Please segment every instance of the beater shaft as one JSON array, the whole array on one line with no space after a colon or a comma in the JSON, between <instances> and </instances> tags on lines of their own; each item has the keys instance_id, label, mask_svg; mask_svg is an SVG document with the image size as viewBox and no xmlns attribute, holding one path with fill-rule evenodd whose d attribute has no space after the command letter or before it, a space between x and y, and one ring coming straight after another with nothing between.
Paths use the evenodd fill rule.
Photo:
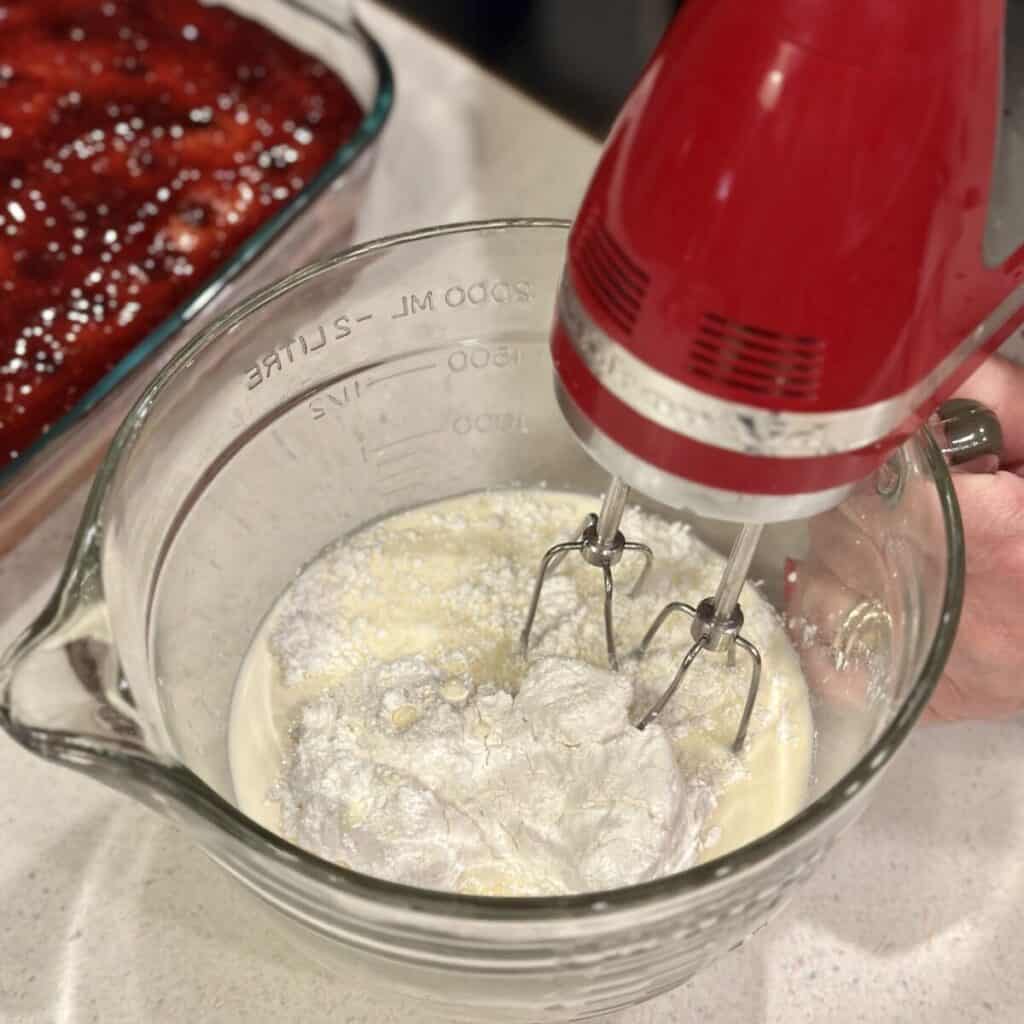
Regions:
<instances>
[{"instance_id":1,"label":"beater shaft","mask_svg":"<svg viewBox=\"0 0 1024 1024\"><path fill-rule=\"evenodd\" d=\"M588 564L601 569L604 595L603 608L606 649L609 666L617 672L619 665L613 620L614 586L612 570L626 552L638 552L644 559L644 565L629 593L634 594L645 580L653 562L653 553L646 545L626 540L619 528L629 495L629 486L615 476L610 482L598 515L591 513L584 521L574 540L554 545L543 556L520 639L521 652L524 658L528 655L529 644L545 580L555 572L568 552L577 551Z\"/></svg>"},{"instance_id":2,"label":"beater shaft","mask_svg":"<svg viewBox=\"0 0 1024 1024\"><path fill-rule=\"evenodd\" d=\"M612 477L607 491L604 497L597 521L597 540L601 545L606 546L612 545L618 533L621 521L630 492L630 488L618 477Z\"/></svg>"},{"instance_id":3,"label":"beater shaft","mask_svg":"<svg viewBox=\"0 0 1024 1024\"><path fill-rule=\"evenodd\" d=\"M763 529L763 523L744 524L734 542L714 598L714 616L709 631L709 650L721 650L723 637L731 647L731 638L727 636L725 629L738 605L739 597L748 575L750 566Z\"/></svg>"}]
</instances>

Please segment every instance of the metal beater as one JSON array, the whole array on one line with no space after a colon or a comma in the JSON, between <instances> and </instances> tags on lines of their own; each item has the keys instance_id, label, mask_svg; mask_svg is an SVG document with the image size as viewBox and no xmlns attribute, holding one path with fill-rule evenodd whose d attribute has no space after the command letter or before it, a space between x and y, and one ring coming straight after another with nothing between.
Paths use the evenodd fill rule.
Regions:
<instances>
[{"instance_id":1,"label":"metal beater","mask_svg":"<svg viewBox=\"0 0 1024 1024\"><path fill-rule=\"evenodd\" d=\"M715 596L706 597L695 607L683 602L670 602L657 615L634 654L642 659L659 631L672 614L683 613L692 618L691 633L692 642L669 685L635 725L640 731L657 719L677 691L690 667L702 651L725 655L731 668L735 663L735 651L738 646L750 656L752 667L747 696L733 745L734 753L742 751L759 687L761 672L761 656L756 646L741 635L744 619L739 600L762 529L762 524L748 524L743 526L733 546ZM602 570L604 585L603 612L608 663L615 672L620 668L614 629L614 583L612 569L627 552L638 552L644 559L644 567L629 593L635 594L642 586L653 563L653 553L647 545L626 540L619 527L629 496L629 487L618 477L613 476L598 515L589 514L574 540L553 545L543 556L521 637L521 649L524 659L528 654L530 638L545 581L551 576L569 553L578 552L588 564Z\"/></svg>"}]
</instances>

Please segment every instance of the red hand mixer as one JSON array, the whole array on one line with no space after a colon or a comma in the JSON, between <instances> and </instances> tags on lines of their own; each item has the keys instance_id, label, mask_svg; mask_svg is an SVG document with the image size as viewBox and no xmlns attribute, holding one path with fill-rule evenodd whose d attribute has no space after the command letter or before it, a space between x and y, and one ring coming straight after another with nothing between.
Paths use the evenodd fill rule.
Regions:
<instances>
[{"instance_id":1,"label":"red hand mixer","mask_svg":"<svg viewBox=\"0 0 1024 1024\"><path fill-rule=\"evenodd\" d=\"M572 540L545 554L521 643L525 654L544 580L568 552L576 551L604 572L606 638L611 666L618 664L612 618L612 567L631 549L652 557L618 530L630 487L675 507L743 524L717 593L696 606L670 604L651 626L641 652L673 611L691 615L693 641L672 684L638 725L656 719L699 652L747 650L753 665L750 691L735 745L741 748L760 676L760 656L743 637L739 598L763 523L808 516L835 506L927 418L942 400L1024 321L1024 4L1015 0L690 0L678 14L618 116L572 229L552 339L558 401L581 444L614 476L601 508Z\"/></svg>"}]
</instances>

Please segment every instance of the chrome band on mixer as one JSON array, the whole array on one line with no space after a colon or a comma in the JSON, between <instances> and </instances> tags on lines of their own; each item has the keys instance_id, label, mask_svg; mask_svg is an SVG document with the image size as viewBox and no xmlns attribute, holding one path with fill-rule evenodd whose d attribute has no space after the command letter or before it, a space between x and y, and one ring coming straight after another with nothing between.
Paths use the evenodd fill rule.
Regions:
<instances>
[{"instance_id":1,"label":"chrome band on mixer","mask_svg":"<svg viewBox=\"0 0 1024 1024\"><path fill-rule=\"evenodd\" d=\"M644 418L695 441L739 453L777 458L807 458L855 451L884 439L962 363L1005 325L1024 299L1024 285L1019 286L926 377L900 395L861 407L830 412L775 411L714 396L673 379L636 357L607 333L588 315L567 275L562 276L558 304L571 345L602 387Z\"/></svg>"},{"instance_id":2,"label":"chrome band on mixer","mask_svg":"<svg viewBox=\"0 0 1024 1024\"><path fill-rule=\"evenodd\" d=\"M563 415L584 447L599 464L626 480L640 492L674 508L688 508L701 515L736 522L778 522L794 520L814 515L834 507L853 491L855 482L822 490L790 495L778 495L733 491L693 482L664 471L629 451L598 429L580 409L556 376L555 395Z\"/></svg>"}]
</instances>

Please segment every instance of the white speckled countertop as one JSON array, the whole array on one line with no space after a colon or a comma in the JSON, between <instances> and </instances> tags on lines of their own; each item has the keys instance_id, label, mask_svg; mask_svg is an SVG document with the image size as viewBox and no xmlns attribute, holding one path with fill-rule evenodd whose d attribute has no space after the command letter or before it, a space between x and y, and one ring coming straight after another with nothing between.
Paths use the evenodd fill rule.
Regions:
<instances>
[{"instance_id":1,"label":"white speckled countertop","mask_svg":"<svg viewBox=\"0 0 1024 1024\"><path fill-rule=\"evenodd\" d=\"M770 927L677 992L612 1019L618 1024L707 1021L723 1024L1016 1022L1024 1018L1024 721L919 731L891 768L874 804L792 906ZM246 898L187 839L157 817L89 780L35 759L0 736L0 913L0 1022L144 1022L414 1022L408 1010L377 1004L299 959ZM593 143L435 41L373 7L360 9L395 61L399 93L396 115L384 141L373 192L357 228L360 239L460 218L509 215L571 215L597 153ZM4 648L47 598L81 506L79 495L0 564L0 648Z\"/></svg>"}]
</instances>

